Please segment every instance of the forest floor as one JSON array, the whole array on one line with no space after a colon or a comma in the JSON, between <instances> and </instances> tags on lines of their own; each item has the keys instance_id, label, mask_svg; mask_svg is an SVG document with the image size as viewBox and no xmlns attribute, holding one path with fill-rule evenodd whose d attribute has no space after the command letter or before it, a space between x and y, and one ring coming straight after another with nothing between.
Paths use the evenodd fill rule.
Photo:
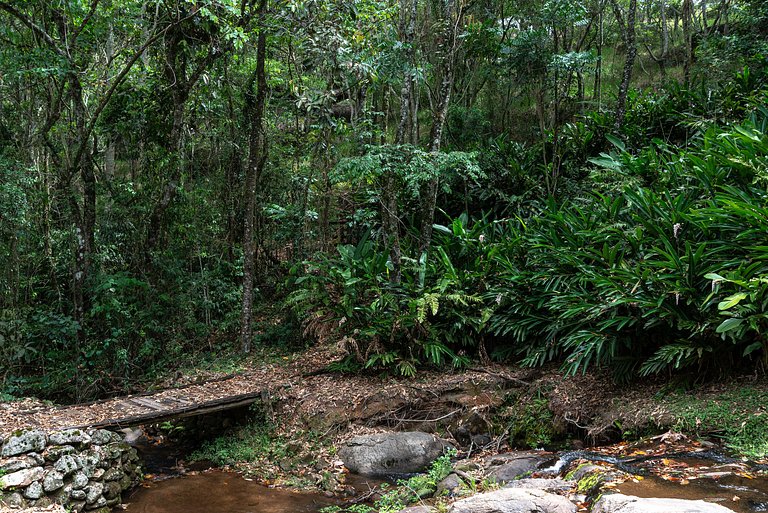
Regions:
<instances>
[{"instance_id":1,"label":"forest floor","mask_svg":"<svg viewBox=\"0 0 768 513\"><path fill-rule=\"evenodd\" d=\"M532 369L500 364L456 370L422 370L414 379L371 372L344 374L327 371L328 365L344 356L335 346L321 346L266 358L262 355L242 362L236 372L198 368L180 368L147 388L147 394L182 387L203 399L206 392L233 395L261 390L269 419L286 438L304 432L335 441L364 432L389 429L439 432L462 447L488 439L494 448L529 446L598 445L659 434L672 429L693 436L718 440L729 449L757 459L768 453L768 379L761 375L744 375L698 385L658 378L617 385L610 374L598 372L566 377L555 367ZM27 427L55 428L79 426L114 416L107 402L60 408L34 398L0 404L0 434Z\"/></svg>"}]
</instances>

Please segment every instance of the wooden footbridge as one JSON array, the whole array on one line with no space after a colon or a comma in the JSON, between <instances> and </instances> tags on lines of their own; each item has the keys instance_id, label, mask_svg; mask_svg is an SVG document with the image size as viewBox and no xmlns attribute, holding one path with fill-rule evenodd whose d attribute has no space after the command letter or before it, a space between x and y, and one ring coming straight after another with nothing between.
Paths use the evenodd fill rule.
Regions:
<instances>
[{"instance_id":1,"label":"wooden footbridge","mask_svg":"<svg viewBox=\"0 0 768 513\"><path fill-rule=\"evenodd\" d=\"M269 367L247 373L181 387L83 404L48 408L39 406L20 408L14 403L0 404L0 437L18 429L35 428L47 430L94 427L105 428L122 428L146 424L151 424L191 416L207 414L248 405L261 400L268 395L268 390L289 377L283 368Z\"/></svg>"}]
</instances>

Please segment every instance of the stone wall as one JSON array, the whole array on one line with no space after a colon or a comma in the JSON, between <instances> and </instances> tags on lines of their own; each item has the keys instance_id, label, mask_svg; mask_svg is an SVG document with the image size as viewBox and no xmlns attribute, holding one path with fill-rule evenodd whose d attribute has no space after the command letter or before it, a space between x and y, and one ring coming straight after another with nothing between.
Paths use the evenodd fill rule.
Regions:
<instances>
[{"instance_id":1,"label":"stone wall","mask_svg":"<svg viewBox=\"0 0 768 513\"><path fill-rule=\"evenodd\" d=\"M122 492L138 484L142 475L136 450L126 443L118 433L100 429L86 430L71 429L51 433L35 430L18 431L6 438L0 438L0 508L46 507L54 503L66 506L68 511L100 511L109 512L109 508L119 503Z\"/></svg>"}]
</instances>

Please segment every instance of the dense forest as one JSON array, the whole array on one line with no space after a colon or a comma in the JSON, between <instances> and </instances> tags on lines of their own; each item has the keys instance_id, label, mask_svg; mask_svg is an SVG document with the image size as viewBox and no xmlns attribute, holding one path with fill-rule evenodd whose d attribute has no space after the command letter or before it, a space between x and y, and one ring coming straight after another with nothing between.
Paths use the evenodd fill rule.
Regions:
<instances>
[{"instance_id":1,"label":"dense forest","mask_svg":"<svg viewBox=\"0 0 768 513\"><path fill-rule=\"evenodd\" d=\"M593 367L610 368L618 379L670 372L716 373L766 368L768 342L768 1L755 0L1 0L0 15L0 392L5 397L31 394L75 401L132 390L142 379L206 353L245 352L289 339L291 329L310 343L339 343L349 355L335 370L375 369L410 376L426 366L463 366L499 358L536 366L555 361L571 374ZM279 311L280 325L262 321Z\"/></svg>"}]
</instances>

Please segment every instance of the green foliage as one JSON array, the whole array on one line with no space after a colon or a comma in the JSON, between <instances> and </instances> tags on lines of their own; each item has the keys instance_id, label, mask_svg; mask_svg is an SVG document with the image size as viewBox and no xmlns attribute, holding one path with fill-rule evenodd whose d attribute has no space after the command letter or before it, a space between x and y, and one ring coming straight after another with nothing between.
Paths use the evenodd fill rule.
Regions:
<instances>
[{"instance_id":1,"label":"green foliage","mask_svg":"<svg viewBox=\"0 0 768 513\"><path fill-rule=\"evenodd\" d=\"M419 364L465 366L470 361L463 352L478 346L484 334L492 311L484 306L480 293L487 288L490 241L494 228L492 224L479 222L468 228L466 218L455 219L450 227L436 226L436 242L428 258L409 260L403 268L403 279L398 285L391 282L388 255L371 239L364 237L357 246L339 246L337 258L305 263L305 268L291 280L294 291L287 300L309 321L309 327L324 336L333 336L344 341L350 351L365 368L388 368L402 375L413 376Z\"/></svg>"},{"instance_id":2,"label":"green foliage","mask_svg":"<svg viewBox=\"0 0 768 513\"><path fill-rule=\"evenodd\" d=\"M768 455L768 417L764 410L768 395L765 391L746 386L705 401L689 394L674 394L665 398L662 403L671 413L675 419L675 428L682 431L698 434L702 436L713 435L720 437L728 448L750 458L761 459Z\"/></svg>"},{"instance_id":3,"label":"green foliage","mask_svg":"<svg viewBox=\"0 0 768 513\"><path fill-rule=\"evenodd\" d=\"M405 480L397 481L397 487L383 494L380 499L375 502L375 509L380 513L393 513L434 494L438 483L448 476L452 470L451 459L456 454L454 450L448 451L432 463L427 473L419 474Z\"/></svg>"},{"instance_id":4,"label":"green foliage","mask_svg":"<svg viewBox=\"0 0 768 513\"><path fill-rule=\"evenodd\" d=\"M500 419L506 426L510 439L514 442L521 443L533 449L544 448L551 444L554 438L553 415L548 406L548 400L541 393L522 401L516 397L514 403L504 408Z\"/></svg>"},{"instance_id":5,"label":"green foliage","mask_svg":"<svg viewBox=\"0 0 768 513\"><path fill-rule=\"evenodd\" d=\"M286 460L292 455L289 449L289 441L275 434L274 426L261 410L256 410L251 421L233 432L203 443L201 447L190 455L191 460L203 460L210 461L218 466L233 465L239 462L263 463L277 462Z\"/></svg>"},{"instance_id":6,"label":"green foliage","mask_svg":"<svg viewBox=\"0 0 768 513\"><path fill-rule=\"evenodd\" d=\"M426 473L418 474L407 479L398 480L397 485L393 487L386 483L381 485L382 496L375 502L373 507L362 504L358 504L346 507L332 506L321 509L322 513L392 513L402 510L410 505L433 495L439 482L446 478L452 471L451 458L455 457L457 451L449 450L433 462Z\"/></svg>"},{"instance_id":7,"label":"green foliage","mask_svg":"<svg viewBox=\"0 0 768 513\"><path fill-rule=\"evenodd\" d=\"M614 148L591 159L593 191L560 201L525 202L530 214L512 219L469 221L466 216L457 216L449 226L436 225L430 255L404 261L401 283L390 282L388 252L367 236L356 246L340 246L338 258L306 264L305 272L295 278L294 304L344 342L363 366L388 368L412 376L421 363L465 365L465 350L492 345L498 357L518 356L529 366L560 359L567 374L581 372L592 366L610 367L618 379L689 368L713 371L726 365L766 356L766 258L764 234L768 232L768 219L765 215L768 144L765 107L760 107L744 123L723 128L698 126L699 133L682 152L659 140L634 153L622 139L605 135ZM740 110L754 100L752 92L739 106ZM571 153L585 159L590 150L583 149ZM572 147L585 138L574 134ZM742 93L722 93L733 98Z\"/></svg>"}]
</instances>

